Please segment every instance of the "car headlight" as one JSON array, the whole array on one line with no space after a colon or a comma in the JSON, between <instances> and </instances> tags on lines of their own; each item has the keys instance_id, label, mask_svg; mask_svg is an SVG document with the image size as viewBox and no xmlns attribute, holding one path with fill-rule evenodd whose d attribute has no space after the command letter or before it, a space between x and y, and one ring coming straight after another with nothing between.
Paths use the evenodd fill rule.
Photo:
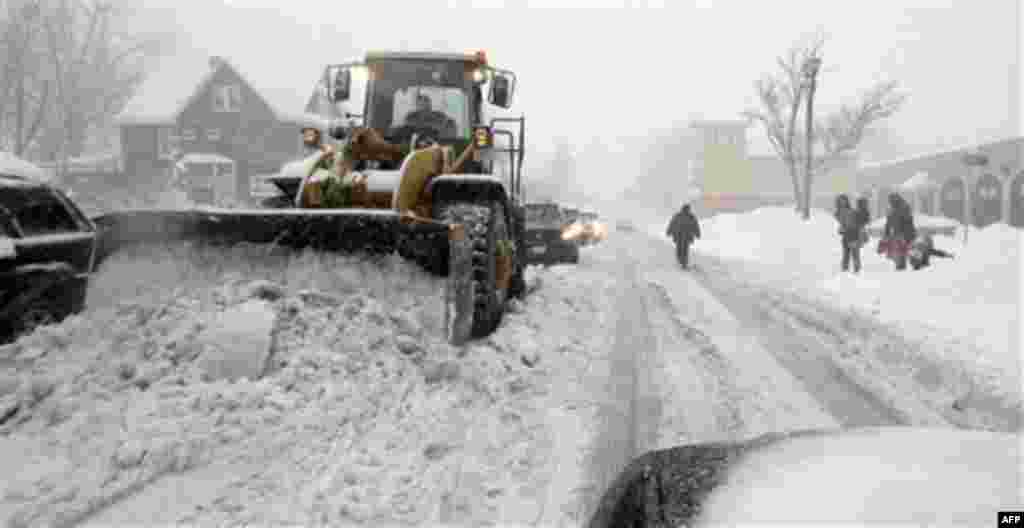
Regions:
<instances>
[{"instance_id":1,"label":"car headlight","mask_svg":"<svg viewBox=\"0 0 1024 528\"><path fill-rule=\"evenodd\" d=\"M562 240L571 240L577 238L582 232L582 227L578 224L573 224L562 230L561 236Z\"/></svg>"}]
</instances>

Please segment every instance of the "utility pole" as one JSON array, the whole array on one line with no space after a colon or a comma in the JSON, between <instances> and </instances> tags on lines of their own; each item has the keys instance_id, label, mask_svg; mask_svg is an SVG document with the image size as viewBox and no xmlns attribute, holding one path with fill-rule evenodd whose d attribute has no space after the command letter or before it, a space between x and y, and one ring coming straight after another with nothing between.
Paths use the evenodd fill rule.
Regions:
<instances>
[{"instance_id":1,"label":"utility pole","mask_svg":"<svg viewBox=\"0 0 1024 528\"><path fill-rule=\"evenodd\" d=\"M977 179L977 172L982 167L988 165L989 157L980 148L975 148L968 152L962 156L962 161L966 166L968 170L967 176L963 179L964 183L963 188L964 193L963 200L963 212L962 216L963 238L966 247L968 239L968 233L970 226L973 221L973 214L975 205L971 195Z\"/></svg>"},{"instance_id":2,"label":"utility pole","mask_svg":"<svg viewBox=\"0 0 1024 528\"><path fill-rule=\"evenodd\" d=\"M803 218L807 221L810 217L810 208L812 197L813 144L814 140L813 121L813 103L816 86L816 78L822 62L819 57L810 57L804 62L803 71L808 89L808 93L806 117L806 141L804 191Z\"/></svg>"}]
</instances>

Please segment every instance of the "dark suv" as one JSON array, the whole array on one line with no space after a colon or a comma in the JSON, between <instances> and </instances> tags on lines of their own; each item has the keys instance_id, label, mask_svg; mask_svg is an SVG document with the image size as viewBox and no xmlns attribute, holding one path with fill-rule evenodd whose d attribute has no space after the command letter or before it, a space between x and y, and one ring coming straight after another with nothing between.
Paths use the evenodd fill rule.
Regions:
<instances>
[{"instance_id":1,"label":"dark suv","mask_svg":"<svg viewBox=\"0 0 1024 528\"><path fill-rule=\"evenodd\" d=\"M528 264L541 264L578 263L580 254L579 246L567 230L569 223L560 206L555 203L533 203L524 205L526 219L525 228L526 257Z\"/></svg>"},{"instance_id":2,"label":"dark suv","mask_svg":"<svg viewBox=\"0 0 1024 528\"><path fill-rule=\"evenodd\" d=\"M95 267L98 241L96 226L63 192L48 185L8 171L0 171L0 343L8 342L43 325L55 323L84 308L89 277Z\"/></svg>"}]
</instances>

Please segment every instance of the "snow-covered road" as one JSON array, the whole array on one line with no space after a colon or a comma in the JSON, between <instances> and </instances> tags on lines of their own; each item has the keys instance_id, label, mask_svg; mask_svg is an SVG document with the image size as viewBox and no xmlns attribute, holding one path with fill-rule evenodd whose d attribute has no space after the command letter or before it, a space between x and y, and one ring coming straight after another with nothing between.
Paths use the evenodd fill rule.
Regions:
<instances>
[{"instance_id":1,"label":"snow-covered road","mask_svg":"<svg viewBox=\"0 0 1024 528\"><path fill-rule=\"evenodd\" d=\"M754 325L766 346L779 362L800 378L804 385L843 426L908 425L942 426L1017 432L1022 424L1019 399L1000 393L1000 387L985 384L969 371L969 364L945 359L926 348L937 346L933 335L930 340L913 335L896 325L883 323L867 314L852 309L842 310L815 299L802 296L776 283L765 270L706 256L697 276L731 311Z\"/></svg>"},{"instance_id":2,"label":"snow-covered road","mask_svg":"<svg viewBox=\"0 0 1024 528\"><path fill-rule=\"evenodd\" d=\"M436 308L430 298L441 284L404 264L364 265L314 259L246 269L246 274L282 281L284 296L272 304L278 314L274 358L282 364L259 382L208 382L189 369L190 341L205 315L243 301L244 281L224 287L223 270L191 285L168 272L166 259L154 258L145 273L172 278L157 297L109 312L99 308L2 351L17 370L9 380L23 405L2 429L3 470L20 478L4 484L0 516L30 524L152 525L179 522L321 523L365 525L472 524L575 526L592 517L607 486L632 458L645 451L698 442L746 439L766 433L850 425L923 424L1017 430L1020 408L919 349L928 345L862 314L837 311L782 287L753 264L696 255L697 271L679 271L668 242L640 233L617 233L602 245L584 250L580 265L531 270L529 298L514 307L494 336L457 350L440 343ZM329 302L314 302L297 290L320 289ZM247 262L206 256L203 262ZM131 292L97 292L122 299Z\"/></svg>"}]
</instances>

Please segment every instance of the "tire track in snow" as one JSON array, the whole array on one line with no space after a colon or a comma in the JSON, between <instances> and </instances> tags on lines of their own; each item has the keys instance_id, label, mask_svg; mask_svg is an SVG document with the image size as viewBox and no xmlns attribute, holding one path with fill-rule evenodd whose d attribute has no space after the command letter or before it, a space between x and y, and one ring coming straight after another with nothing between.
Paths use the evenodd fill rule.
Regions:
<instances>
[{"instance_id":1,"label":"tire track in snow","mask_svg":"<svg viewBox=\"0 0 1024 528\"><path fill-rule=\"evenodd\" d=\"M651 393L652 382L643 362L657 345L653 332L645 300L638 285L636 266L630 263L620 270L620 287L617 306L618 316L614 327L613 346L607 392L610 400L618 402L617 406L604 405L599 409L598 430L594 448L589 457L589 481L596 483L599 491L585 500L583 519L589 519L597 507L600 495L626 465L642 450L650 448L657 428L660 403ZM626 262L625 255L620 252L620 262Z\"/></svg>"},{"instance_id":2,"label":"tire track in snow","mask_svg":"<svg viewBox=\"0 0 1024 528\"><path fill-rule=\"evenodd\" d=\"M925 343L903 335L898 328L854 312L842 313L796 295L779 292L763 291L760 295L786 317L818 332L826 346L836 351L841 359L863 376L886 376L894 380L879 387L903 401L911 399L904 412L912 416L916 409L936 423L970 429L979 428L1011 432L1020 431L1024 419L1020 406L994 394L970 379L970 375L956 370L956 366L928 356Z\"/></svg>"},{"instance_id":3,"label":"tire track in snow","mask_svg":"<svg viewBox=\"0 0 1024 528\"><path fill-rule=\"evenodd\" d=\"M697 377L698 387L704 387L698 394L711 396L710 401L692 403L706 405L708 417L691 423L687 430L690 436L686 442L699 442L737 439L745 433L746 425L739 402L744 391L733 382L735 367L724 357L716 344L705 332L694 326L687 324L677 316L676 309L663 286L649 282L645 287L649 301L660 308L656 311L662 318L660 326L668 335L672 343L685 345L686 360L692 367L691 373ZM701 412L697 409L688 409L690 416Z\"/></svg>"},{"instance_id":4,"label":"tire track in snow","mask_svg":"<svg viewBox=\"0 0 1024 528\"><path fill-rule=\"evenodd\" d=\"M601 263L615 267L610 270L617 278L616 323L606 330L610 333L609 369L606 389L607 403L598 407L596 424L597 429L592 448L585 460L586 482L594 485L582 499L581 519L590 519L599 505L604 491L635 457L657 447L663 404L658 388L655 360L659 353L661 344L657 338L656 323L659 319L654 312L659 307L651 305L642 285L635 255L628 254L631 248L620 245L615 248L617 258Z\"/></svg>"},{"instance_id":5,"label":"tire track in snow","mask_svg":"<svg viewBox=\"0 0 1024 528\"><path fill-rule=\"evenodd\" d=\"M727 265L710 257L706 257L708 263L697 272L698 280L717 296L723 304L748 324L757 328L765 346L844 426L913 425L949 426L950 421L918 400L901 395L886 382L887 373L877 370L877 365L866 364L855 366L852 362L843 360L852 353L844 349L846 338L842 320L828 317L825 307L817 306L810 312L792 305L798 302L793 296L780 297L779 293L732 274Z\"/></svg>"}]
</instances>

